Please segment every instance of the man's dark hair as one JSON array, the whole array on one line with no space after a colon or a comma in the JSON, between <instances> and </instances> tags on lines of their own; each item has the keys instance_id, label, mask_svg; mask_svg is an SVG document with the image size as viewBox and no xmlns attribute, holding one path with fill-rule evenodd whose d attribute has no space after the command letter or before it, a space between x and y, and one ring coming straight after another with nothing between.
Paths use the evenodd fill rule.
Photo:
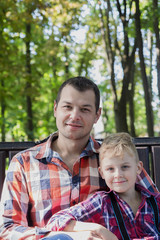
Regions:
<instances>
[{"instance_id":1,"label":"man's dark hair","mask_svg":"<svg viewBox=\"0 0 160 240\"><path fill-rule=\"evenodd\" d=\"M63 89L66 85L70 85L77 90L81 92L83 92L87 90L93 90L95 95L95 100L96 112L98 111L100 102L100 92L96 84L91 80L84 77L79 76L77 77L71 78L62 83L62 84L59 89L56 100L57 105L59 101L61 96L61 93Z\"/></svg>"}]
</instances>

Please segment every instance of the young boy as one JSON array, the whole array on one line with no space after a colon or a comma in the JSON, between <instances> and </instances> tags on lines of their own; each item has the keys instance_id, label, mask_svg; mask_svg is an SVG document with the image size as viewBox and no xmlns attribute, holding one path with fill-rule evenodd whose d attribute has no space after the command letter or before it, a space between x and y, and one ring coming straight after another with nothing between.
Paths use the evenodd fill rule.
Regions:
<instances>
[{"instance_id":1,"label":"young boy","mask_svg":"<svg viewBox=\"0 0 160 240\"><path fill-rule=\"evenodd\" d=\"M141 172L143 165L141 161L139 161L138 155L135 147L129 134L125 133L118 133L107 136L99 150L100 162L99 172L109 188L104 191L97 192L88 199L66 210L61 211L53 216L48 223L47 228L53 231L81 231L92 230L93 234L97 235L98 239L106 239L104 240L113 239L139 239L156 240L160 239L160 223L159 219L160 199L160 193L152 193L143 187L137 184L136 181L137 177ZM157 215L154 213L152 204L150 202L151 196L154 196ZM116 215L118 210L114 208L114 202L116 202L121 216L121 223L118 222L119 217ZM109 229L115 236L108 237ZM157 226L154 220L157 218ZM123 229L119 227L123 224ZM126 229L126 234L122 231Z\"/></svg>"}]
</instances>

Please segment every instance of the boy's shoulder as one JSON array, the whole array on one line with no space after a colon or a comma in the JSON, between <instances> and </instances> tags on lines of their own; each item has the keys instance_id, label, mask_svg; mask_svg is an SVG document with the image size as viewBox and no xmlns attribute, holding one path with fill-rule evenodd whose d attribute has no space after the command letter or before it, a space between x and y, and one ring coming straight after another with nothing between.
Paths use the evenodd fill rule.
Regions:
<instances>
[{"instance_id":1,"label":"boy's shoulder","mask_svg":"<svg viewBox=\"0 0 160 240\"><path fill-rule=\"evenodd\" d=\"M146 195L146 197L150 197L153 196L157 199L158 198L160 198L160 192L153 192L143 186L139 184L136 184L136 189L140 192L141 192L142 195Z\"/></svg>"}]
</instances>

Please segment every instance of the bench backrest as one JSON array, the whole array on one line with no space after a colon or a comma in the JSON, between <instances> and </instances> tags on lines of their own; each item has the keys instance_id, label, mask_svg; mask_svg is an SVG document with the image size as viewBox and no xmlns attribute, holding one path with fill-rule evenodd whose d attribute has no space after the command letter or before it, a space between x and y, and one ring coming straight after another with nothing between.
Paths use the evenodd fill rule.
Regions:
<instances>
[{"instance_id":1,"label":"bench backrest","mask_svg":"<svg viewBox=\"0 0 160 240\"><path fill-rule=\"evenodd\" d=\"M134 138L134 142L136 146L140 159L143 163L144 167L148 173L155 183L159 190L160 190L160 176L159 178L160 170L160 137L153 137L151 138L147 137L145 138ZM1 198L1 194L4 180L5 177L6 161L7 157L10 161L14 155L18 152L33 146L37 144L34 142L1 142L0 145L0 196Z\"/></svg>"}]
</instances>

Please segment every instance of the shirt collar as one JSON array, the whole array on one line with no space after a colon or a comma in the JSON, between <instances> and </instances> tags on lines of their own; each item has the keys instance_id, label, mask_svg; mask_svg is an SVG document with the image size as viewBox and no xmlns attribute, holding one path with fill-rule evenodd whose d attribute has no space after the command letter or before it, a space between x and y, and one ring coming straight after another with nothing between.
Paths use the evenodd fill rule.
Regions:
<instances>
[{"instance_id":1,"label":"shirt collar","mask_svg":"<svg viewBox=\"0 0 160 240\"><path fill-rule=\"evenodd\" d=\"M101 143L101 141L97 141L92 137L90 136L87 144L85 148L81 154L80 157L89 156L93 155L93 153L99 154L97 153L99 153L98 149L99 150Z\"/></svg>"},{"instance_id":2,"label":"shirt collar","mask_svg":"<svg viewBox=\"0 0 160 240\"><path fill-rule=\"evenodd\" d=\"M141 193L141 195L146 197L147 198L151 197L151 195L155 196L157 193L153 192L150 191L141 185L140 184L136 184L137 191L138 189Z\"/></svg>"},{"instance_id":3,"label":"shirt collar","mask_svg":"<svg viewBox=\"0 0 160 240\"><path fill-rule=\"evenodd\" d=\"M46 141L39 144L34 147L37 149L37 156L36 154L35 158L41 160L39 159L43 159L45 158L48 162L53 156L53 151L51 147L52 141L53 141L58 137L58 133L56 132L55 132L51 134Z\"/></svg>"},{"instance_id":4,"label":"shirt collar","mask_svg":"<svg viewBox=\"0 0 160 240\"><path fill-rule=\"evenodd\" d=\"M49 163L51 160L51 158L55 157L59 158L59 154L58 153L53 151L51 147L52 141L56 140L58 137L58 131L53 133L52 133L45 142L39 144L34 147L37 149L37 156L36 154L35 158L40 160L45 158ZM80 157L89 156L93 155L93 153L94 153L98 154L98 150L101 144L101 141L97 141L92 137L90 136L87 144L85 148L81 154Z\"/></svg>"},{"instance_id":5,"label":"shirt collar","mask_svg":"<svg viewBox=\"0 0 160 240\"><path fill-rule=\"evenodd\" d=\"M144 196L146 198L150 198L152 194L154 197L157 193L150 192L150 191L139 184L135 183L137 184L135 186L138 191L141 192L141 196ZM119 195L114 191L113 190L109 190L109 191L106 192L108 193L112 191L113 191L113 192L116 196L119 200L120 199Z\"/></svg>"}]
</instances>

